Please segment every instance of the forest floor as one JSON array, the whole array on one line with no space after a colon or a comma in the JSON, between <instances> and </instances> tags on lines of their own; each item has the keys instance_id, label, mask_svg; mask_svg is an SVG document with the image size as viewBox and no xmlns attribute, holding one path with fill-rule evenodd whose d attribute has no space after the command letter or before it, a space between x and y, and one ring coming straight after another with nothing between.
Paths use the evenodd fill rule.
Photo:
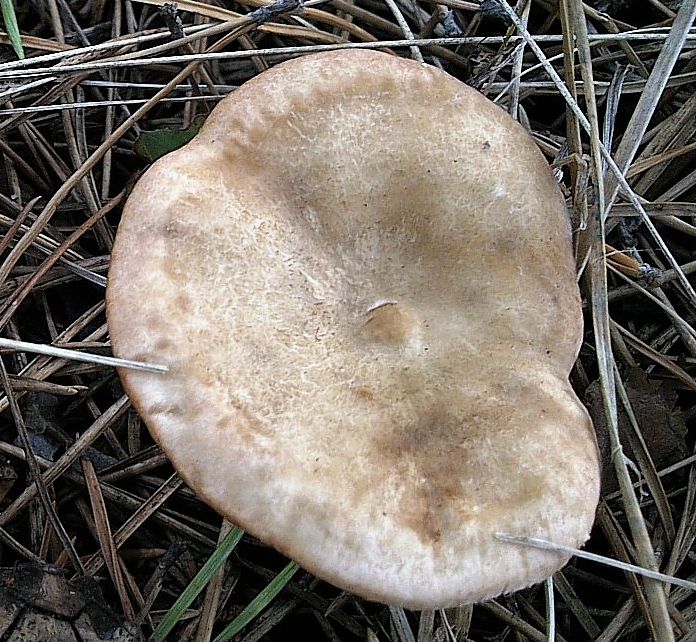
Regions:
<instances>
[{"instance_id":1,"label":"forest floor","mask_svg":"<svg viewBox=\"0 0 696 642\"><path fill-rule=\"evenodd\" d=\"M602 497L587 552L696 582L696 402L696 39L695 0L520 0L515 7L495 0L282 0L269 8L267 0L179 0L175 8L157 0L2 0L4 30L0 35L0 325L3 338L39 346L0 345L0 641L47 639L189 641L304 639L408 641L696 641L696 600L692 584L674 585L576 556L548 582L474 606L418 613L365 601L318 580L219 517L183 484L128 401L112 363L98 357L111 355L104 300L110 255L123 204L135 182L153 160L188 141L220 98L279 61L317 51L355 47L379 48L437 65L494 100L529 130L561 181L572 219L585 322L584 341L570 380L593 417L605 463ZM42 345L63 348L67 353L39 354Z\"/></svg>"}]
</instances>

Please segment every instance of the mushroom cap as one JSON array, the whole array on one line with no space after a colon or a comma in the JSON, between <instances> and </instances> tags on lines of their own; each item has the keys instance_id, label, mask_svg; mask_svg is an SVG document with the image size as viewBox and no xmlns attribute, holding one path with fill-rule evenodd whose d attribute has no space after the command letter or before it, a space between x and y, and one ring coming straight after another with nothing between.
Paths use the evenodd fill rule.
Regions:
<instances>
[{"instance_id":1,"label":"mushroom cap","mask_svg":"<svg viewBox=\"0 0 696 642\"><path fill-rule=\"evenodd\" d=\"M478 601L543 580L568 561L563 555L498 541L495 532L540 537L568 546L579 546L588 538L599 494L599 465L591 421L567 381L583 335L581 313L565 204L550 170L528 133L492 102L439 69L382 53L344 50L289 60L255 77L218 105L192 143L156 162L138 182L125 207L113 252L107 294L108 318L114 352L120 357L168 365L167 375L120 371L126 390L153 435L187 483L216 510L322 578L369 599L416 608L431 609Z\"/></svg>"}]
</instances>

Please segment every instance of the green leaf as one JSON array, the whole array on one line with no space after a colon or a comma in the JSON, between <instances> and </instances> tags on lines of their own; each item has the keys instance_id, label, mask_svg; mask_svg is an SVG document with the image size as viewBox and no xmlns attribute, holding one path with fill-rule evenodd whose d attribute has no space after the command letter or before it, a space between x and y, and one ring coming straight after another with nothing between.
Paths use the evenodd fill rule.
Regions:
<instances>
[{"instance_id":1,"label":"green leaf","mask_svg":"<svg viewBox=\"0 0 696 642\"><path fill-rule=\"evenodd\" d=\"M290 562L247 606L212 642L227 642L238 633L267 607L279 593L287 584L299 568L296 563Z\"/></svg>"},{"instance_id":2,"label":"green leaf","mask_svg":"<svg viewBox=\"0 0 696 642\"><path fill-rule=\"evenodd\" d=\"M149 131L142 132L134 146L134 150L137 155L152 163L159 158L183 146L191 140L199 131L204 121L204 117L197 117L189 127L184 130L165 128Z\"/></svg>"},{"instance_id":3,"label":"green leaf","mask_svg":"<svg viewBox=\"0 0 696 642\"><path fill-rule=\"evenodd\" d=\"M19 59L24 59L25 56L21 40L21 36L18 26L13 0L0 0L0 6L6 30L12 46Z\"/></svg>"},{"instance_id":4,"label":"green leaf","mask_svg":"<svg viewBox=\"0 0 696 642\"><path fill-rule=\"evenodd\" d=\"M197 574L168 611L149 639L149 642L163 642L185 612L195 599L208 584L216 573L223 565L230 554L242 538L244 531L236 526L225 537Z\"/></svg>"}]
</instances>

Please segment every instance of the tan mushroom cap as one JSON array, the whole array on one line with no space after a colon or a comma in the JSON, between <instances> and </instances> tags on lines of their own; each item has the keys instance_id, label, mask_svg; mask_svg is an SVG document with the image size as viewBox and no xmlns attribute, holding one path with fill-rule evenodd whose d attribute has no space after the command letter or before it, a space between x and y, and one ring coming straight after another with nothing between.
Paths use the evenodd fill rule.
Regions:
<instances>
[{"instance_id":1,"label":"tan mushroom cap","mask_svg":"<svg viewBox=\"0 0 696 642\"><path fill-rule=\"evenodd\" d=\"M327 581L371 599L414 608L435 608L477 601L541 581L568 561L560 555L498 541L495 532L540 537L575 547L587 540L599 496L599 470L592 424L567 380L581 341L582 321L564 202L548 166L529 135L496 105L439 69L381 53L354 51L313 55L285 62L249 81L216 108L194 141L156 163L140 180L127 203L114 249L107 295L109 326L116 355L170 366L166 375L121 371L127 391L151 431L189 485L221 513Z\"/></svg>"}]
</instances>

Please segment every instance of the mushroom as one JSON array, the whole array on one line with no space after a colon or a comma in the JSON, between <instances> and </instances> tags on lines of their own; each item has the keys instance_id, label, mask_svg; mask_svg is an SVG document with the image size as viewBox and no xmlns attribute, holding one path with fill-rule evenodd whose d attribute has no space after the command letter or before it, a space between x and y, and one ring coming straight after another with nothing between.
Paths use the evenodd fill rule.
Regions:
<instances>
[{"instance_id":1,"label":"mushroom","mask_svg":"<svg viewBox=\"0 0 696 642\"><path fill-rule=\"evenodd\" d=\"M216 510L325 580L370 599L413 608L437 608L479 601L544 580L568 561L564 554L516 546L496 539L496 532L544 538L566 546L580 546L588 537L599 496L599 467L592 422L567 381L582 338L581 310L564 202L550 169L527 132L489 100L439 69L383 53L355 50L317 54L287 61L255 77L218 105L193 141L155 163L136 185L125 207L113 252L107 294L109 328L115 353L122 358L167 364L167 375L127 371L120 373L132 402L185 481Z\"/></svg>"}]
</instances>

